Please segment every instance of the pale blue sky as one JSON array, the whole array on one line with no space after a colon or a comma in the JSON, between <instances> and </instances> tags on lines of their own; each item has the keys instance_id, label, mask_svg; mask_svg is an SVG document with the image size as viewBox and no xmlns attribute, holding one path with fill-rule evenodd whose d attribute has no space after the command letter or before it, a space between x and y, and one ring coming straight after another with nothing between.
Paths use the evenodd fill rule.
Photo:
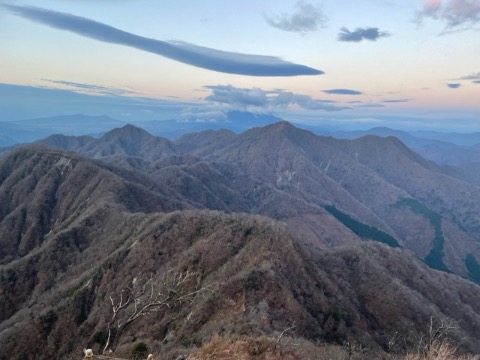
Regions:
<instances>
[{"instance_id":1,"label":"pale blue sky","mask_svg":"<svg viewBox=\"0 0 480 360\"><path fill-rule=\"evenodd\" d=\"M480 1L464 0L347 0L301 1L245 0L240 2L217 0L202 1L186 0L167 1L141 0L26 0L1 2L0 13L0 84L23 85L23 106L15 112L16 92L6 85L0 87L0 121L29 117L50 115L45 99L52 95L52 104L56 104L54 92L40 94L45 87L103 96L84 96L81 100L63 101L60 111L76 113L83 107L88 114L106 114L122 120L148 119L221 120L224 112L234 109L273 113L291 121L329 123L342 125L407 127L469 130L480 130ZM206 70L195 63L199 48L182 44L188 51L186 60L179 61L133 47L97 40L68 30L70 19L62 29L52 27L52 17L65 16L52 11L83 17L138 36L133 38L134 44L141 37L169 42L178 41L234 54L226 54L224 59L216 59L222 53L213 51ZM320 75L278 76L253 76L247 73L272 75L264 67L260 70L258 63L262 58L245 56L238 74L216 71L228 61L242 58L238 53L278 57L274 65L295 72L313 69L326 72ZM31 6L38 7L36 16L48 15L46 22L35 21L24 13ZM151 98L148 108L141 101L135 104L131 97ZM116 111L112 104L112 95L121 104ZM362 94L352 95L340 90L355 90ZM155 99L162 100L152 109ZM165 101L172 102L165 111ZM356 41L339 41L340 32L343 39Z\"/></svg>"}]
</instances>

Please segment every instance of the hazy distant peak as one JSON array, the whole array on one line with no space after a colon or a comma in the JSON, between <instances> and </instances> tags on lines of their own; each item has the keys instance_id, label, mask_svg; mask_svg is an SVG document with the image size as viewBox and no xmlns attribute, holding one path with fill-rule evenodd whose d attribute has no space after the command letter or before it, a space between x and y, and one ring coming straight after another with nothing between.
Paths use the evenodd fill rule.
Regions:
<instances>
[{"instance_id":1,"label":"hazy distant peak","mask_svg":"<svg viewBox=\"0 0 480 360\"><path fill-rule=\"evenodd\" d=\"M377 149L397 149L403 151L410 152L414 152L408 148L401 140L394 136L388 135L389 136L384 136L373 134L368 134L357 139L353 139L352 142L364 147L374 146Z\"/></svg>"},{"instance_id":2,"label":"hazy distant peak","mask_svg":"<svg viewBox=\"0 0 480 360\"><path fill-rule=\"evenodd\" d=\"M296 127L289 122L287 121L280 121L266 127L267 128L269 128L273 130L278 130L291 129L295 129Z\"/></svg>"},{"instance_id":3,"label":"hazy distant peak","mask_svg":"<svg viewBox=\"0 0 480 360\"><path fill-rule=\"evenodd\" d=\"M56 148L59 148L64 150L68 150L75 151L80 148L95 140L95 138L91 136L86 135L82 136L77 136L57 134L54 134L47 137L36 142L37 143L42 144Z\"/></svg>"},{"instance_id":4,"label":"hazy distant peak","mask_svg":"<svg viewBox=\"0 0 480 360\"><path fill-rule=\"evenodd\" d=\"M398 162L400 158L404 157L408 158L414 162L419 164L424 167L436 171L438 166L412 150L401 140L394 136L380 136L371 134L352 140L352 142L358 151L372 158L371 161L375 161L373 158L379 157L385 159L389 158L392 163Z\"/></svg>"},{"instance_id":5,"label":"hazy distant peak","mask_svg":"<svg viewBox=\"0 0 480 360\"><path fill-rule=\"evenodd\" d=\"M262 134L271 133L280 133L287 134L293 132L301 130L290 123L290 122L282 120L262 127L258 128ZM254 128L250 130L255 130L255 128Z\"/></svg>"},{"instance_id":6,"label":"hazy distant peak","mask_svg":"<svg viewBox=\"0 0 480 360\"><path fill-rule=\"evenodd\" d=\"M143 129L135 126L131 124L128 124L122 127L114 129L106 133L101 139L108 140L113 138L124 137L134 137L137 139L143 138L144 140L149 139L155 137Z\"/></svg>"}]
</instances>

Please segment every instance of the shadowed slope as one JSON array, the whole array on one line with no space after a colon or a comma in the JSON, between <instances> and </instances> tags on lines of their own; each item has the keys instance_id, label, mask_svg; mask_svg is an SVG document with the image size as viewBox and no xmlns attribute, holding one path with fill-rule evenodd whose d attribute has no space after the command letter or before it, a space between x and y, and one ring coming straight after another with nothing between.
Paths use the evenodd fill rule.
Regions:
<instances>
[{"instance_id":1,"label":"shadowed slope","mask_svg":"<svg viewBox=\"0 0 480 360\"><path fill-rule=\"evenodd\" d=\"M463 349L479 351L476 338L480 333L480 309L475 299L480 296L480 287L455 276L431 270L407 253L371 243L328 250L314 250L307 255L297 244L283 224L256 216L210 212L189 211L169 214L132 215L116 213L116 227L104 223L101 230L96 226L86 228L82 234L83 248L77 251L69 239L76 239L73 232L52 236L52 242L29 260L23 259L2 269L4 295L15 295L16 285L33 277L30 307L17 312L0 325L0 341L4 357L11 353L30 355L41 349L43 354L61 354L69 351L69 344L92 347L99 351L103 332L110 314L109 296L116 296L136 278L139 283L153 274L164 274L168 271L192 271L198 274L197 285L209 289L195 297L191 303L185 303L171 309L163 308L134 322L120 340L116 353L126 355L137 339L147 342L155 353L186 345L198 345L218 333L234 338L239 335L258 336L262 335L275 336L294 323L297 336L314 341L326 341L340 344L352 339L376 354L388 349L388 342L399 333L402 339L399 351L415 346L421 335L427 332L430 319L438 323L447 318L457 319L459 328L454 337ZM50 279L50 287L38 280L44 277ZM15 281L7 277L14 272L18 274ZM68 261L68 266L59 268L59 262Z\"/></svg>"}]
</instances>

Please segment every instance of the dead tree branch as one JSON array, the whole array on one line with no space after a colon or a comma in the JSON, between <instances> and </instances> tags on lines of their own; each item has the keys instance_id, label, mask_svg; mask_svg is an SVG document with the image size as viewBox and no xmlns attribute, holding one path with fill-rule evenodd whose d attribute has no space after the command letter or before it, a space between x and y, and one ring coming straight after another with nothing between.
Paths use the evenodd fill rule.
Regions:
<instances>
[{"instance_id":1,"label":"dead tree branch","mask_svg":"<svg viewBox=\"0 0 480 360\"><path fill-rule=\"evenodd\" d=\"M114 350L122 334L129 325L141 316L145 316L164 308L170 309L192 301L198 293L212 289L208 286L200 287L198 283L198 274L192 271L176 272L170 270L161 276L153 275L145 279L135 277L128 286L122 289L118 297L109 296L111 307L112 315L107 325L107 339L103 351L105 354L109 349Z\"/></svg>"}]
</instances>

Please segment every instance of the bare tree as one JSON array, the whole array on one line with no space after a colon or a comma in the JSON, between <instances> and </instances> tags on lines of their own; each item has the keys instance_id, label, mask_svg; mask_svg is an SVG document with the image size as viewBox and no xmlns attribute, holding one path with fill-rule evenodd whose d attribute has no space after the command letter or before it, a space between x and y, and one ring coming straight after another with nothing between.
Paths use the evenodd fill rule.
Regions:
<instances>
[{"instance_id":1,"label":"bare tree","mask_svg":"<svg viewBox=\"0 0 480 360\"><path fill-rule=\"evenodd\" d=\"M181 272L175 272L171 270L159 277L152 275L146 279L133 278L129 286L122 289L119 296L115 297L109 296L112 311L112 315L107 325L108 336L103 351L104 354L107 350L115 350L118 341L122 334L128 326L138 318L159 310L162 308L172 308L191 301L199 293L206 290L210 290L210 287L199 287L198 282L198 273L189 271Z\"/></svg>"},{"instance_id":2,"label":"bare tree","mask_svg":"<svg viewBox=\"0 0 480 360\"><path fill-rule=\"evenodd\" d=\"M428 353L435 347L439 345L443 345L453 343L451 336L455 335L459 328L455 321L448 319L444 319L439 322L441 323L435 323L433 318L430 318L430 322L427 335L424 341L424 352Z\"/></svg>"}]
</instances>

